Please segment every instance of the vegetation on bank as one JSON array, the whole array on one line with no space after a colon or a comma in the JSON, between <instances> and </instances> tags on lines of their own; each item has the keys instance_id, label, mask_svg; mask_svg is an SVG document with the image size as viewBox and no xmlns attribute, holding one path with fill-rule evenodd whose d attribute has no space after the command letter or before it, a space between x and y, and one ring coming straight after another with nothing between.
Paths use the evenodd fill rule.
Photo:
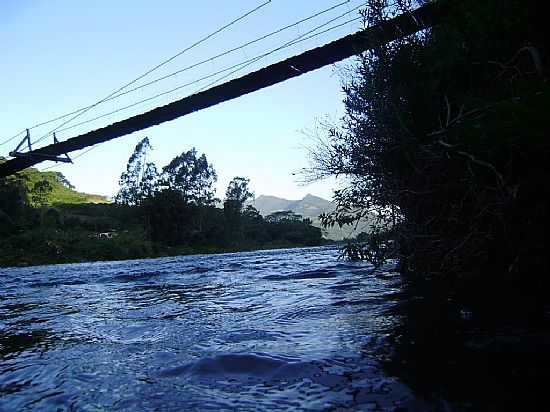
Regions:
<instances>
[{"instance_id":1,"label":"vegetation on bank","mask_svg":"<svg viewBox=\"0 0 550 412\"><path fill-rule=\"evenodd\" d=\"M53 172L43 173L31 168L5 179L0 179L0 266L18 266L104 260L118 260L200 253L214 253L287 247L314 246L324 243L320 229L312 226L311 221L289 211L274 213L264 218L247 201L253 196L249 189L249 180L241 177L234 178L227 189L222 208L216 206L220 202L215 197L213 186L216 176L213 166L207 162L205 154L199 157L194 149L179 155L159 173L154 165L144 161L150 148L149 142L146 137L137 146L120 181L120 190L114 203L105 203L106 199L78 193L61 173Z\"/></svg>"},{"instance_id":2,"label":"vegetation on bank","mask_svg":"<svg viewBox=\"0 0 550 412\"><path fill-rule=\"evenodd\" d=\"M346 114L342 124L329 127L327 139L313 154L312 176L344 175L350 178L350 186L336 193L337 210L324 216L325 223L331 225L353 221L369 212L379 216L379 228L390 228L394 233L402 269L412 276L434 279L451 279L455 284L469 281L528 285L535 292L547 284L546 277L539 274L548 272L549 260L545 247L550 205L548 189L550 150L546 112L550 106L548 30L534 1L467 0L463 1L442 1L449 7L445 20L430 30L392 42L362 55L344 82ZM365 24L373 25L395 13L405 12L418 5L416 1L400 0L396 2L372 0L364 13Z\"/></svg>"},{"instance_id":3,"label":"vegetation on bank","mask_svg":"<svg viewBox=\"0 0 550 412\"><path fill-rule=\"evenodd\" d=\"M449 8L443 22L433 28L364 53L350 69L344 83L346 113L341 123L328 126L325 141L312 152L313 164L309 171L313 178L335 175L346 175L351 185L336 193L337 210L322 217L327 226L354 221L368 213L378 215L378 231L345 248L344 253L353 259L367 259L378 265L389 254L398 257L405 287L399 311L403 320L394 333L390 373L401 375L412 385L430 396L439 391L443 398L464 402L464 410L537 410L537 383L548 379L550 372L548 313L550 255L546 252L550 215L550 143L547 111L550 106L549 68L550 64L550 28L538 2L531 0L437 0ZM423 2L410 0L370 0L364 14L365 24L371 26L393 14L405 12Z\"/></svg>"}]
</instances>

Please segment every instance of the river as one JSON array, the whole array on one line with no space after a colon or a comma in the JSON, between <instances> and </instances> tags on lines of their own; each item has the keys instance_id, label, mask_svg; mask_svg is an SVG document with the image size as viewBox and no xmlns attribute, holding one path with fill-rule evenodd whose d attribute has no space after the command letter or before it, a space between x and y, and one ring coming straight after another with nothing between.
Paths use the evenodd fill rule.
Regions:
<instances>
[{"instance_id":1,"label":"river","mask_svg":"<svg viewBox=\"0 0 550 412\"><path fill-rule=\"evenodd\" d=\"M387 338L399 321L392 308L398 299L401 282L391 263L374 272L367 263L355 263L337 260L338 252L334 247L323 247L214 255L172 257L156 259L0 269L0 411L71 410L93 411L188 410L307 410L347 409L366 410L450 410L444 401L428 404L403 382L385 372L380 362L392 349Z\"/></svg>"}]
</instances>

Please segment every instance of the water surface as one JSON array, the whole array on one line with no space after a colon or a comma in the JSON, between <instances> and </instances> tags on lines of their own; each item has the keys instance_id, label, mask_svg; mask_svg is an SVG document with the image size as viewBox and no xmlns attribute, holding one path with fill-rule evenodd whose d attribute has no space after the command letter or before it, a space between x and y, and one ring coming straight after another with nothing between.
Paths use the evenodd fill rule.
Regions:
<instances>
[{"instance_id":1,"label":"water surface","mask_svg":"<svg viewBox=\"0 0 550 412\"><path fill-rule=\"evenodd\" d=\"M337 249L327 247L202 256L171 257L162 259L47 266L17 269L0 269L0 410L13 411L39 410L128 411L153 410L316 410L339 409L377 410L425 410L429 406L415 396L407 385L383 372L380 361L389 351L387 338L398 320L391 310L401 286L399 277L390 264L375 272L368 264L337 261Z\"/></svg>"}]
</instances>

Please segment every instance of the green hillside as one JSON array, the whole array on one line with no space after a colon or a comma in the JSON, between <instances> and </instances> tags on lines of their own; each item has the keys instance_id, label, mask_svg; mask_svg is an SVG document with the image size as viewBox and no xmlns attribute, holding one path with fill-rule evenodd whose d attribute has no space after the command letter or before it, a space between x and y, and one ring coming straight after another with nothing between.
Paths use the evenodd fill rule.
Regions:
<instances>
[{"instance_id":1,"label":"green hillside","mask_svg":"<svg viewBox=\"0 0 550 412\"><path fill-rule=\"evenodd\" d=\"M311 225L310 221L287 216L274 220L264 219L255 209L239 207L235 208L234 203L226 202L223 209L207 203L198 204L189 202L175 189L160 190L143 198L139 204L127 204L110 202L105 197L77 192L68 180L59 172L41 172L35 169L28 169L15 175L0 179L0 266L25 266L42 264L142 258L195 253L216 253L267 248L317 246L324 243L320 229ZM194 156L192 151L185 155Z\"/></svg>"},{"instance_id":2,"label":"green hillside","mask_svg":"<svg viewBox=\"0 0 550 412\"><path fill-rule=\"evenodd\" d=\"M7 179L18 179L23 185L30 205L35 206L50 206L58 204L106 203L110 203L110 200L104 196L84 193L76 191L74 187L65 177L62 173L53 171L42 172L34 168L29 168L18 173L14 176ZM0 157L0 163L5 162L4 158ZM36 204L40 200L40 205Z\"/></svg>"},{"instance_id":3,"label":"green hillside","mask_svg":"<svg viewBox=\"0 0 550 412\"><path fill-rule=\"evenodd\" d=\"M29 196L29 200L31 204L35 205L36 201L34 201L32 195L38 185L42 182L47 182L46 189L43 194L43 205L47 206L59 204L105 203L109 203L108 198L98 195L84 193L76 191L69 181L59 172L41 172L35 169L31 168L19 173L20 178L23 180Z\"/></svg>"}]
</instances>

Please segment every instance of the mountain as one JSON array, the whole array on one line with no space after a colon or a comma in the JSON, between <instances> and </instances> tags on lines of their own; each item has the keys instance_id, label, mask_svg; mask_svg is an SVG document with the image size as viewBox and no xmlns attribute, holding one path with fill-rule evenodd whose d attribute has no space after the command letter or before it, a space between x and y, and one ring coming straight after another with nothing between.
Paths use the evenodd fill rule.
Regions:
<instances>
[{"instance_id":1,"label":"mountain","mask_svg":"<svg viewBox=\"0 0 550 412\"><path fill-rule=\"evenodd\" d=\"M368 222L360 222L359 230L355 230L353 226L348 225L341 228L336 226L331 228L323 229L319 219L320 214L332 211L335 207L333 203L323 198L308 194L303 199L297 200L290 200L273 196L261 195L250 203L264 216L279 211L290 210L306 218L310 218L315 226L322 228L325 238L335 240L339 240L356 236L359 232L367 230L369 225Z\"/></svg>"},{"instance_id":2,"label":"mountain","mask_svg":"<svg viewBox=\"0 0 550 412\"><path fill-rule=\"evenodd\" d=\"M255 199L252 204L264 217L274 212L281 211L290 210L305 217L312 218L317 218L322 213L331 211L334 207L331 202L322 198L308 194L303 199L297 200L291 200L270 196L262 195Z\"/></svg>"}]
</instances>

